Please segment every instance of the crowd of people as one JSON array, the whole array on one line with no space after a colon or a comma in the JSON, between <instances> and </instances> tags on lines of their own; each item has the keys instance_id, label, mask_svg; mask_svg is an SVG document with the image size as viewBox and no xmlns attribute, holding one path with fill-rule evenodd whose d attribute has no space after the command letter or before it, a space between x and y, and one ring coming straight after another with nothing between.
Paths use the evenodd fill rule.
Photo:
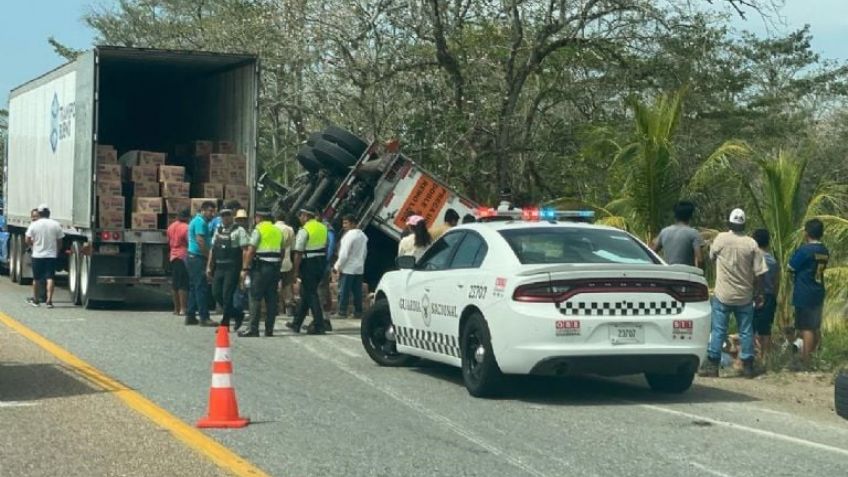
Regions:
<instances>
[{"instance_id":1,"label":"crowd of people","mask_svg":"<svg viewBox=\"0 0 848 477\"><path fill-rule=\"evenodd\" d=\"M342 235L337 244L333 227L320 219L317 211L305 208L298 212L299 227L297 231L285 221L286 213L278 212L275 218L269 210L256 210L253 229L249 228L247 211L236 201L226 202L220 212L213 201L202 203L199 211L192 218L189 210L182 211L168 229L174 308L173 313L184 317L186 325L233 327L240 337L260 337L260 318L264 317L263 336L273 336L277 316L281 311L292 316L285 326L295 333L301 333L307 314L311 313L312 321L305 329L306 334L322 334L332 330L331 317L324 315L332 309L333 299L330 295L330 285L334 278L338 280L337 318L343 319L349 317L348 306L352 300L354 318L360 318L363 312L363 279L368 237L358 228L356 218L348 215L342 218ZM213 321L210 314L219 307L222 314L220 323Z\"/></svg>"},{"instance_id":2,"label":"crowd of people","mask_svg":"<svg viewBox=\"0 0 848 477\"><path fill-rule=\"evenodd\" d=\"M699 374L705 377L718 377L723 347L726 343L730 316L736 320L740 345L739 357L742 363L742 372L745 377L752 378L759 374L754 365L758 347L760 357L765 357L773 346L771 337L778 301L781 265L770 252L770 232L765 229L756 229L749 236L746 232L746 213L737 207L728 216L728 230L720 233L709 244L707 257L715 269L715 282L711 304L711 332L706 361ZM793 369L805 369L809 364L811 355L819 347L825 293L824 274L829 258L829 251L821 242L824 232L824 224L818 219L810 219L804 225L804 242L794 253L785 266L793 281L792 304L794 311L794 326L799 359L792 363ZM690 225L696 206L686 200L673 206L676 223L663 229L652 243L652 248L663 255L667 263L702 267L705 244L699 232Z\"/></svg>"}]
</instances>

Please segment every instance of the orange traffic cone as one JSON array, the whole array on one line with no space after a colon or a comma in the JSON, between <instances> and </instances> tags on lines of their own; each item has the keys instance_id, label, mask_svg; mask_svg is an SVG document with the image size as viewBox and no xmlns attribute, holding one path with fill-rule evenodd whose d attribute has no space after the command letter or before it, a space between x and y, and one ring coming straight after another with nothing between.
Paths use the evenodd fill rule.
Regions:
<instances>
[{"instance_id":1,"label":"orange traffic cone","mask_svg":"<svg viewBox=\"0 0 848 477\"><path fill-rule=\"evenodd\" d=\"M239 428L247 426L250 419L240 417L234 389L231 382L232 374L232 367L228 328L227 326L219 326L217 331L216 344L213 366L212 382L210 391L208 415L197 422L197 428Z\"/></svg>"}]
</instances>

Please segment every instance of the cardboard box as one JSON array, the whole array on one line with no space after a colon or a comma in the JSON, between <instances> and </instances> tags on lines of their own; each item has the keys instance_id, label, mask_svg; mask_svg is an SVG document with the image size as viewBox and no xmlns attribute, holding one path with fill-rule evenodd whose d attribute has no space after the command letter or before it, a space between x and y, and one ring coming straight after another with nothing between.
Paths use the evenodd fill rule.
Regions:
<instances>
[{"instance_id":1,"label":"cardboard box","mask_svg":"<svg viewBox=\"0 0 848 477\"><path fill-rule=\"evenodd\" d=\"M138 213L151 213L160 214L164 212L164 206L163 199L159 197L133 197L133 212Z\"/></svg>"},{"instance_id":2,"label":"cardboard box","mask_svg":"<svg viewBox=\"0 0 848 477\"><path fill-rule=\"evenodd\" d=\"M141 165L142 166L155 166L164 165L166 161L167 155L166 153L158 152L135 150L131 150L120 156L119 161L121 165L129 167Z\"/></svg>"},{"instance_id":3,"label":"cardboard box","mask_svg":"<svg viewBox=\"0 0 848 477\"><path fill-rule=\"evenodd\" d=\"M237 200L241 203L244 208L246 205L249 201L250 196L248 187L243 185L233 185L229 184L224 186L224 192L223 196L224 200Z\"/></svg>"},{"instance_id":4,"label":"cardboard box","mask_svg":"<svg viewBox=\"0 0 848 477\"><path fill-rule=\"evenodd\" d=\"M131 216L131 229L140 230L153 230L158 229L158 216L156 213L140 212L134 212Z\"/></svg>"},{"instance_id":5,"label":"cardboard box","mask_svg":"<svg viewBox=\"0 0 848 477\"><path fill-rule=\"evenodd\" d=\"M164 198L166 212L169 216L169 223L171 222L170 217L172 214L175 218L178 213L184 209L190 209L191 205L191 199L185 198Z\"/></svg>"},{"instance_id":6,"label":"cardboard box","mask_svg":"<svg viewBox=\"0 0 848 477\"><path fill-rule=\"evenodd\" d=\"M218 141L215 148L215 152L225 154L235 154L235 143L231 141Z\"/></svg>"},{"instance_id":7,"label":"cardboard box","mask_svg":"<svg viewBox=\"0 0 848 477\"><path fill-rule=\"evenodd\" d=\"M131 194L126 194L135 197L158 197L160 194L160 185L158 182L144 181L132 183L132 190Z\"/></svg>"},{"instance_id":8,"label":"cardboard box","mask_svg":"<svg viewBox=\"0 0 848 477\"><path fill-rule=\"evenodd\" d=\"M224 185L217 183L194 183L191 187L191 196L200 198L207 197L224 197Z\"/></svg>"},{"instance_id":9,"label":"cardboard box","mask_svg":"<svg viewBox=\"0 0 848 477\"><path fill-rule=\"evenodd\" d=\"M128 175L132 182L157 182L158 176L157 166L139 165L136 166L132 166Z\"/></svg>"},{"instance_id":10,"label":"cardboard box","mask_svg":"<svg viewBox=\"0 0 848 477\"><path fill-rule=\"evenodd\" d=\"M189 151L191 155L196 157L201 156L205 156L213 153L213 142L206 140L197 140L189 143Z\"/></svg>"},{"instance_id":11,"label":"cardboard box","mask_svg":"<svg viewBox=\"0 0 848 477\"><path fill-rule=\"evenodd\" d=\"M210 155L195 158L195 173L194 182L211 183L225 183L229 181L230 165L230 154L208 154Z\"/></svg>"},{"instance_id":12,"label":"cardboard box","mask_svg":"<svg viewBox=\"0 0 848 477\"><path fill-rule=\"evenodd\" d=\"M102 196L98 198L98 214L107 211L119 211L123 214L125 210L125 206L126 202L124 197L120 196Z\"/></svg>"},{"instance_id":13,"label":"cardboard box","mask_svg":"<svg viewBox=\"0 0 848 477\"><path fill-rule=\"evenodd\" d=\"M161 185L161 196L164 198L189 198L190 192L190 185L186 182L162 182Z\"/></svg>"},{"instance_id":14,"label":"cardboard box","mask_svg":"<svg viewBox=\"0 0 848 477\"><path fill-rule=\"evenodd\" d=\"M125 215L123 211L118 212L112 211L106 211L98 214L97 218L98 220L98 227L101 229L124 229L124 223Z\"/></svg>"},{"instance_id":15,"label":"cardboard box","mask_svg":"<svg viewBox=\"0 0 848 477\"><path fill-rule=\"evenodd\" d=\"M215 204L219 203L217 198L192 198L190 206L191 210L191 214L192 216L196 215L199 211L201 207L204 202L209 201L214 202Z\"/></svg>"},{"instance_id":16,"label":"cardboard box","mask_svg":"<svg viewBox=\"0 0 848 477\"><path fill-rule=\"evenodd\" d=\"M97 181L122 181L122 166L115 164L97 164Z\"/></svg>"},{"instance_id":17,"label":"cardboard box","mask_svg":"<svg viewBox=\"0 0 848 477\"><path fill-rule=\"evenodd\" d=\"M123 191L122 190L122 182L120 181L98 180L96 186L96 192L98 197L103 196L121 196Z\"/></svg>"},{"instance_id":18,"label":"cardboard box","mask_svg":"<svg viewBox=\"0 0 848 477\"><path fill-rule=\"evenodd\" d=\"M185 168L181 166L168 166L160 165L158 168L158 182L185 182Z\"/></svg>"},{"instance_id":19,"label":"cardboard box","mask_svg":"<svg viewBox=\"0 0 848 477\"><path fill-rule=\"evenodd\" d=\"M113 146L109 145L98 145L96 149L96 164L118 164L118 157L117 152Z\"/></svg>"}]
</instances>

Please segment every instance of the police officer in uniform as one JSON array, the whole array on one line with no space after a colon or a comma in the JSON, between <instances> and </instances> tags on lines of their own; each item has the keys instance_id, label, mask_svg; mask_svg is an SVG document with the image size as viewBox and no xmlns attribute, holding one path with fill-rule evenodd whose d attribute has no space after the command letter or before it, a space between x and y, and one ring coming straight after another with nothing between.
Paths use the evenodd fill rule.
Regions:
<instances>
[{"instance_id":1,"label":"police officer in uniform","mask_svg":"<svg viewBox=\"0 0 848 477\"><path fill-rule=\"evenodd\" d=\"M287 322L286 326L294 332L299 333L307 313L310 309L314 320L307 330L307 334L324 334L326 330L322 307L318 292L318 288L326 268L326 253L328 238L328 229L324 224L316 219L317 215L316 211L304 208L300 211L299 218L302 225L295 238L293 268L297 277L301 279L300 288L301 299L292 322Z\"/></svg>"},{"instance_id":2,"label":"police officer in uniform","mask_svg":"<svg viewBox=\"0 0 848 477\"><path fill-rule=\"evenodd\" d=\"M243 249L249 245L249 239L245 230L239 225L234 223L232 209L222 209L220 212L221 222L215 229L211 250L207 266L207 275L212 283L213 295L217 303L223 307L223 318L221 322L221 326L229 326L231 318L235 320L235 329L240 328L243 317L239 316L233 306L234 293L239 284L240 270L243 263Z\"/></svg>"},{"instance_id":3,"label":"police officer in uniform","mask_svg":"<svg viewBox=\"0 0 848 477\"><path fill-rule=\"evenodd\" d=\"M263 299L266 308L265 331L265 337L273 336L274 324L277 312L278 302L278 287L282 257L283 245L283 233L274 225L271 212L267 210L256 211L256 226L252 234L244 257L241 278L243 285L249 271L250 281L250 322L249 329L239 333L239 337L259 337L259 317Z\"/></svg>"}]
</instances>

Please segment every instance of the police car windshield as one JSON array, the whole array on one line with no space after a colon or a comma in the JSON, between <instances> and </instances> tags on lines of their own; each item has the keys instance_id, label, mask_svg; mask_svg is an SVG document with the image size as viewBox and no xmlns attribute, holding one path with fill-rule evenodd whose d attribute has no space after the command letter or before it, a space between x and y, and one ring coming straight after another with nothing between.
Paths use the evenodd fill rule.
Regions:
<instances>
[{"instance_id":1,"label":"police car windshield","mask_svg":"<svg viewBox=\"0 0 848 477\"><path fill-rule=\"evenodd\" d=\"M627 234L617 230L563 227L540 227L502 230L499 233L504 237L522 264L598 263L647 264L658 263L645 247Z\"/></svg>"}]
</instances>

